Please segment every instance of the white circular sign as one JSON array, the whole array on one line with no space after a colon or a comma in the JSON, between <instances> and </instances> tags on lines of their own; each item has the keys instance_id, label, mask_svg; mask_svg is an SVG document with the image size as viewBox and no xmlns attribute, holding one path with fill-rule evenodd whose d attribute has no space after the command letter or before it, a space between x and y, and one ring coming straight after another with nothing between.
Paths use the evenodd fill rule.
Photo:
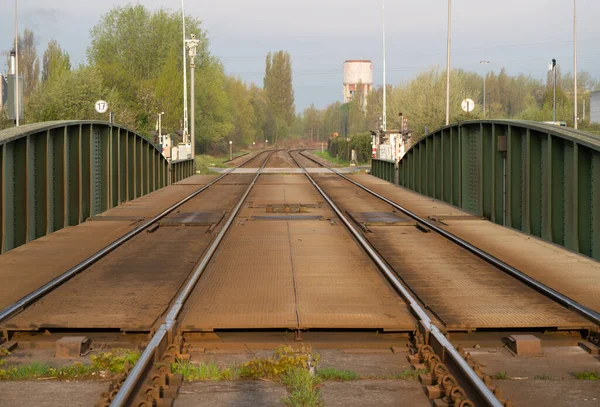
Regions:
<instances>
[{"instance_id":1,"label":"white circular sign","mask_svg":"<svg viewBox=\"0 0 600 407\"><path fill-rule=\"evenodd\" d=\"M102 100L100 100L95 103L95 110L99 113L106 113L108 109L108 105L106 101Z\"/></svg>"},{"instance_id":2,"label":"white circular sign","mask_svg":"<svg viewBox=\"0 0 600 407\"><path fill-rule=\"evenodd\" d=\"M475 104L473 100L469 99L465 99L464 101L463 99L461 106L462 106L462 110L466 112L471 112L474 110L475 106Z\"/></svg>"}]
</instances>

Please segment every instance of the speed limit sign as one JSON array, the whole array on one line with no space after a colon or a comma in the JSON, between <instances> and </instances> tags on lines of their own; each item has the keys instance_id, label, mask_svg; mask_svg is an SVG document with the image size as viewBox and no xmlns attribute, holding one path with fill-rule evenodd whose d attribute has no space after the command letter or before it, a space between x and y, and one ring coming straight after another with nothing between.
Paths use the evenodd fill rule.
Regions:
<instances>
[{"instance_id":1,"label":"speed limit sign","mask_svg":"<svg viewBox=\"0 0 600 407\"><path fill-rule=\"evenodd\" d=\"M108 105L106 101L102 100L100 100L95 103L95 110L99 113L106 113L108 109Z\"/></svg>"}]
</instances>

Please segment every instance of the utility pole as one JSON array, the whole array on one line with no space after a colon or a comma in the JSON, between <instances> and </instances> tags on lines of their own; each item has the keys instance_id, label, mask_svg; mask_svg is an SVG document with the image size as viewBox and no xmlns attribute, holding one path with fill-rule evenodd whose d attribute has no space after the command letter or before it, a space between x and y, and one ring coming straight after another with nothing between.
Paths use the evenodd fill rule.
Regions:
<instances>
[{"instance_id":1,"label":"utility pole","mask_svg":"<svg viewBox=\"0 0 600 407\"><path fill-rule=\"evenodd\" d=\"M553 72L553 121L556 122L556 63L557 65L556 59L552 59L552 63L551 68Z\"/></svg>"},{"instance_id":2,"label":"utility pole","mask_svg":"<svg viewBox=\"0 0 600 407\"><path fill-rule=\"evenodd\" d=\"M386 75L386 46L385 39L386 41L385 30L385 0L382 0L382 25L383 47L383 117L383 131L387 131L387 107L386 98L387 94Z\"/></svg>"},{"instance_id":3,"label":"utility pole","mask_svg":"<svg viewBox=\"0 0 600 407\"><path fill-rule=\"evenodd\" d=\"M486 116L486 87L487 69L483 77L483 117L485 120ZM491 62L489 61L480 61L480 64L485 65L489 64Z\"/></svg>"},{"instance_id":4,"label":"utility pole","mask_svg":"<svg viewBox=\"0 0 600 407\"><path fill-rule=\"evenodd\" d=\"M191 140L191 150L192 158L195 164L195 64L196 50L199 44L199 40L197 40L194 34L190 34L191 39L186 41L188 50L189 48L190 64L191 94L191 134L190 132Z\"/></svg>"},{"instance_id":5,"label":"utility pole","mask_svg":"<svg viewBox=\"0 0 600 407\"><path fill-rule=\"evenodd\" d=\"M18 28L18 17L17 0L15 0L14 16L15 36L15 52L16 56L15 61L15 79L14 83L15 89L15 124L17 128L20 123L20 119L19 92L20 88L19 83L19 54L18 39L19 35Z\"/></svg>"},{"instance_id":6,"label":"utility pole","mask_svg":"<svg viewBox=\"0 0 600 407\"><path fill-rule=\"evenodd\" d=\"M183 76L184 98L184 107L183 128L183 132L184 142L187 141L188 133L188 113L187 90L187 67L186 44L186 36L185 19L184 4L184 0L182 0L182 16L183 38Z\"/></svg>"},{"instance_id":7,"label":"utility pole","mask_svg":"<svg viewBox=\"0 0 600 407\"><path fill-rule=\"evenodd\" d=\"M448 22L447 45L447 66L446 101L446 125L450 125L450 61L451 39L451 0L448 0Z\"/></svg>"},{"instance_id":8,"label":"utility pole","mask_svg":"<svg viewBox=\"0 0 600 407\"><path fill-rule=\"evenodd\" d=\"M578 99L577 78L577 17L576 0L574 0L574 128L578 130Z\"/></svg>"},{"instance_id":9,"label":"utility pole","mask_svg":"<svg viewBox=\"0 0 600 407\"><path fill-rule=\"evenodd\" d=\"M161 143L162 145L162 123L161 119L163 114L164 116L164 112L162 112L158 114L158 126L159 136L159 140Z\"/></svg>"}]
</instances>

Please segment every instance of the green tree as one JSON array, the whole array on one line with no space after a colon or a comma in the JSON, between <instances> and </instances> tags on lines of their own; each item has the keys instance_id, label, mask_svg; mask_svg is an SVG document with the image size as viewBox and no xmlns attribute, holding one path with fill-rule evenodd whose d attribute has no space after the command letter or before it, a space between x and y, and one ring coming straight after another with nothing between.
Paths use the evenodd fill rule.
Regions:
<instances>
[{"instance_id":1,"label":"green tree","mask_svg":"<svg viewBox=\"0 0 600 407\"><path fill-rule=\"evenodd\" d=\"M47 83L53 77L57 77L63 74L68 73L71 69L70 58L69 54L62 50L59 44L56 40L51 40L48 44L47 48L43 55L42 74L42 84Z\"/></svg>"},{"instance_id":2,"label":"green tree","mask_svg":"<svg viewBox=\"0 0 600 407\"><path fill-rule=\"evenodd\" d=\"M247 88L246 84L239 78L228 77L225 81L225 90L229 99L232 113L234 126L227 139L231 140L237 145L247 146L255 140L256 132L256 128L255 124L256 120L254 109L251 99L251 95Z\"/></svg>"},{"instance_id":3,"label":"green tree","mask_svg":"<svg viewBox=\"0 0 600 407\"><path fill-rule=\"evenodd\" d=\"M265 131L276 144L278 138L285 138L289 132L289 127L293 124L295 114L294 95L292 81L292 69L291 58L288 52L283 51L279 51L273 54L268 53L266 60L266 67L264 81L264 85L267 110Z\"/></svg>"}]
</instances>

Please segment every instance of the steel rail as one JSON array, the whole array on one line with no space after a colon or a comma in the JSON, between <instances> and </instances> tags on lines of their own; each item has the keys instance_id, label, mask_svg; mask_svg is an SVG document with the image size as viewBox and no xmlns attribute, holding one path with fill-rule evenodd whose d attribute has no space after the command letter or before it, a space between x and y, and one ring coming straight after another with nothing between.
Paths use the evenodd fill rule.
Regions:
<instances>
[{"instance_id":1,"label":"steel rail","mask_svg":"<svg viewBox=\"0 0 600 407\"><path fill-rule=\"evenodd\" d=\"M333 201L321 188L314 180L303 166L290 154L292 158L303 171L305 175L312 184L331 207L347 228L353 235L367 253L402 296L426 328L446 350L461 371L469 380L489 406L496 407L503 407L503 405L494 395L477 374L462 357L459 352L455 349L446 337L432 321L430 317L413 296L410 291L399 279L394 271L387 265L385 261L355 227L351 223Z\"/></svg>"},{"instance_id":2,"label":"steel rail","mask_svg":"<svg viewBox=\"0 0 600 407\"><path fill-rule=\"evenodd\" d=\"M218 234L209 248L201 261L167 313L165 321L158 329L132 369L110 405L112 407L120 407L126 405L140 379L142 378L145 370L152 359L157 348L171 329L173 329L177 318L182 309L185 302L193 290L234 220L261 173L266 166L273 153L272 151L269 156L258 171L243 195L236 205L223 227Z\"/></svg>"},{"instance_id":3,"label":"steel rail","mask_svg":"<svg viewBox=\"0 0 600 407\"><path fill-rule=\"evenodd\" d=\"M321 163L299 152L304 157L326 168L372 195L378 198L434 231L447 239L479 257L490 264L535 289L548 297L564 306L577 312L600 327L600 313L591 309L535 279L466 241L451 233L424 219L407 209L351 179L335 169Z\"/></svg>"},{"instance_id":4,"label":"steel rail","mask_svg":"<svg viewBox=\"0 0 600 407\"><path fill-rule=\"evenodd\" d=\"M0 324L48 293L80 273L103 257L151 226L152 225L163 218L171 212L192 199L237 169L233 168L176 203L159 214L146 223L137 227L86 259L19 300L0 311ZM260 153L244 162L240 167L252 161L265 152Z\"/></svg>"}]
</instances>

